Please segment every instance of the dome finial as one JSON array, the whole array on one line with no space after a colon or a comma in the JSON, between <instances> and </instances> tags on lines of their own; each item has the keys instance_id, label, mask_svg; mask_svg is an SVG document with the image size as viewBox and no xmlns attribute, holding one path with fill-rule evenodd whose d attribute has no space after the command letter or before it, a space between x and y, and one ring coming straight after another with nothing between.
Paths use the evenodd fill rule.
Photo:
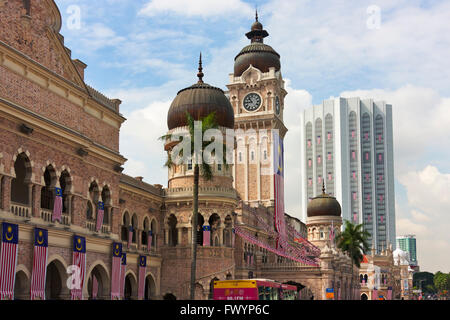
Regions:
<instances>
[{"instance_id":1,"label":"dome finial","mask_svg":"<svg viewBox=\"0 0 450 320\"><path fill-rule=\"evenodd\" d=\"M322 191L324 195L326 194L325 192L326 188L325 190L325 184L323 179L323 184Z\"/></svg>"},{"instance_id":2,"label":"dome finial","mask_svg":"<svg viewBox=\"0 0 450 320\"><path fill-rule=\"evenodd\" d=\"M257 23L258 21L258 15L257 8L256 6L255 13L255 19Z\"/></svg>"},{"instance_id":3,"label":"dome finial","mask_svg":"<svg viewBox=\"0 0 450 320\"><path fill-rule=\"evenodd\" d=\"M202 71L202 56L200 51L199 64L198 71L199 71L197 75L199 79L198 82L199 83L203 83L203 80L202 79L204 75Z\"/></svg>"}]
</instances>

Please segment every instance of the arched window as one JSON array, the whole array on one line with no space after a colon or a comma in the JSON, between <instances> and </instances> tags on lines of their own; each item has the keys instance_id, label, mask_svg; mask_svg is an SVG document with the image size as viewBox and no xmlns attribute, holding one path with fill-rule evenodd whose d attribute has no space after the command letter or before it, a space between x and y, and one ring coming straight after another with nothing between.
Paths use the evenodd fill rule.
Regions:
<instances>
[{"instance_id":1,"label":"arched window","mask_svg":"<svg viewBox=\"0 0 450 320\"><path fill-rule=\"evenodd\" d=\"M25 15L30 16L31 14L31 1L29 0L23 0L23 6L25 11Z\"/></svg>"},{"instance_id":2,"label":"arched window","mask_svg":"<svg viewBox=\"0 0 450 320\"><path fill-rule=\"evenodd\" d=\"M41 190L41 208L49 210L53 209L55 193L54 188L55 188L56 178L56 174L54 168L50 165L45 168L46 169L44 173L44 179L45 185Z\"/></svg>"},{"instance_id":3,"label":"arched window","mask_svg":"<svg viewBox=\"0 0 450 320\"><path fill-rule=\"evenodd\" d=\"M156 220L153 219L151 222L150 227L150 229L152 233L152 242L151 247L155 249L156 249L157 241L157 225Z\"/></svg>"},{"instance_id":4,"label":"arched window","mask_svg":"<svg viewBox=\"0 0 450 320\"><path fill-rule=\"evenodd\" d=\"M87 201L86 218L88 220L93 220L93 207L91 201Z\"/></svg>"},{"instance_id":5,"label":"arched window","mask_svg":"<svg viewBox=\"0 0 450 320\"><path fill-rule=\"evenodd\" d=\"M63 205L62 212L65 213L69 214L69 207L70 209L69 201L70 201L69 197L71 190L71 179L70 175L67 170L64 170L61 174L60 178L59 179L60 186L62 190Z\"/></svg>"},{"instance_id":6,"label":"arched window","mask_svg":"<svg viewBox=\"0 0 450 320\"><path fill-rule=\"evenodd\" d=\"M104 212L103 225L105 225L109 226L111 222L111 194L109 188L106 186L104 186L102 190L101 197L104 204Z\"/></svg>"},{"instance_id":7,"label":"arched window","mask_svg":"<svg viewBox=\"0 0 450 320\"><path fill-rule=\"evenodd\" d=\"M94 180L90 185L89 189L89 193L90 203L92 207L91 209L91 213L90 218L87 217L88 220L94 220L96 216L97 211L97 207L99 199L100 194L98 185L97 184Z\"/></svg>"},{"instance_id":8,"label":"arched window","mask_svg":"<svg viewBox=\"0 0 450 320\"><path fill-rule=\"evenodd\" d=\"M199 213L198 214L197 234L197 243L199 246L203 246L203 233L204 217Z\"/></svg>"},{"instance_id":9,"label":"arched window","mask_svg":"<svg viewBox=\"0 0 450 320\"><path fill-rule=\"evenodd\" d=\"M136 213L134 213L132 217L131 224L133 228L132 241L132 243L137 243L137 235L138 223L138 219Z\"/></svg>"},{"instance_id":10,"label":"arched window","mask_svg":"<svg viewBox=\"0 0 450 320\"><path fill-rule=\"evenodd\" d=\"M126 212L125 213L123 216L121 230L121 240L124 241L128 241L128 230L130 223L130 219L129 214L130 213Z\"/></svg>"},{"instance_id":11,"label":"arched window","mask_svg":"<svg viewBox=\"0 0 450 320\"><path fill-rule=\"evenodd\" d=\"M147 217L144 219L143 228L141 242L142 245L148 245L148 236L150 228L149 227L149 221Z\"/></svg>"},{"instance_id":12,"label":"arched window","mask_svg":"<svg viewBox=\"0 0 450 320\"><path fill-rule=\"evenodd\" d=\"M169 234L168 245L173 247L177 245L178 243L177 230L176 225L177 227L177 218L172 213L168 219Z\"/></svg>"},{"instance_id":13,"label":"arched window","mask_svg":"<svg viewBox=\"0 0 450 320\"><path fill-rule=\"evenodd\" d=\"M11 184L11 202L13 202L24 205L30 205L30 200L29 189L28 184L31 183L31 164L28 158L25 153L18 154L18 156L14 164L14 171L16 177L12 179Z\"/></svg>"}]
</instances>

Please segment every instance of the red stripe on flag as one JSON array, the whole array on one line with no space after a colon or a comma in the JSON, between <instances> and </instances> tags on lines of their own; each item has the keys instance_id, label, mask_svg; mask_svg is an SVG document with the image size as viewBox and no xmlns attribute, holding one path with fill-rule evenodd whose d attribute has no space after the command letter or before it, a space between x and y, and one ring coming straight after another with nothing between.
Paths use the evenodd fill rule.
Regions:
<instances>
[{"instance_id":1,"label":"red stripe on flag","mask_svg":"<svg viewBox=\"0 0 450 320\"><path fill-rule=\"evenodd\" d=\"M96 231L99 231L101 228L103 223L104 211L105 210L98 210L97 218Z\"/></svg>"},{"instance_id":2,"label":"red stripe on flag","mask_svg":"<svg viewBox=\"0 0 450 320\"><path fill-rule=\"evenodd\" d=\"M17 253L18 249L17 244L4 242L1 244L0 263L0 270L1 276L0 281L0 300L3 300L5 298L9 299L13 299L14 295L14 288L15 274L17 259Z\"/></svg>"},{"instance_id":3,"label":"red stripe on flag","mask_svg":"<svg viewBox=\"0 0 450 320\"><path fill-rule=\"evenodd\" d=\"M139 267L139 278L138 295L138 299L140 300L144 299L145 285L145 279L146 271L146 267Z\"/></svg>"},{"instance_id":4,"label":"red stripe on flag","mask_svg":"<svg viewBox=\"0 0 450 320\"><path fill-rule=\"evenodd\" d=\"M63 208L62 197L60 196L56 196L54 202L54 206L53 210L52 221L59 220L57 221L61 222L62 208Z\"/></svg>"},{"instance_id":5,"label":"red stripe on flag","mask_svg":"<svg viewBox=\"0 0 450 320\"><path fill-rule=\"evenodd\" d=\"M30 289L31 293L31 300L38 298L45 300L45 288L46 274L47 254L48 248L40 246L34 246L34 252L33 265L31 287Z\"/></svg>"}]
</instances>

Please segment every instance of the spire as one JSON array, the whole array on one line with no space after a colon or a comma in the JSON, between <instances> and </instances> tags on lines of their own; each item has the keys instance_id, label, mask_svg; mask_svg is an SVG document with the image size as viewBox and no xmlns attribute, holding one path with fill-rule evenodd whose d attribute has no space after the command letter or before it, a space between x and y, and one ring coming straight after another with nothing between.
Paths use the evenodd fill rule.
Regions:
<instances>
[{"instance_id":1,"label":"spire","mask_svg":"<svg viewBox=\"0 0 450 320\"><path fill-rule=\"evenodd\" d=\"M256 22L258 22L258 14L257 9L256 7L255 12L256 12L255 17Z\"/></svg>"},{"instance_id":2,"label":"spire","mask_svg":"<svg viewBox=\"0 0 450 320\"><path fill-rule=\"evenodd\" d=\"M198 71L199 71L197 75L199 79L198 82L199 83L203 83L203 80L202 79L204 75L202 71L202 56L200 51L199 64Z\"/></svg>"},{"instance_id":3,"label":"spire","mask_svg":"<svg viewBox=\"0 0 450 320\"><path fill-rule=\"evenodd\" d=\"M324 180L323 179L323 184L322 191L324 195L326 194L325 191L326 191L325 186Z\"/></svg>"}]
</instances>

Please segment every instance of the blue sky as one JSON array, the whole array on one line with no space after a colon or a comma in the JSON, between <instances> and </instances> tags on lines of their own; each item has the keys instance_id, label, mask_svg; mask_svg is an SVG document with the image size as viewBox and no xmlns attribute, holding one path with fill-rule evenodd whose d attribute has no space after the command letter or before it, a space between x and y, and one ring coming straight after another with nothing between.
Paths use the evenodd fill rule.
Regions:
<instances>
[{"instance_id":1,"label":"blue sky","mask_svg":"<svg viewBox=\"0 0 450 320\"><path fill-rule=\"evenodd\" d=\"M299 200L300 156L298 143L299 117L302 110L332 96L358 96L383 100L393 105L397 234L411 233L417 235L419 263L424 270L450 272L450 257L442 252L450 253L450 197L448 193L450 189L450 75L450 4L446 1L387 0L369 1L329 1L271 0L265 1L219 0L57 0L63 19L61 34L65 37L65 43L72 51L72 58L77 58L88 64L85 81L110 97L122 99L121 112L128 120L121 129L121 152L128 160L124 170L132 176L143 176L146 182L166 185L167 173L162 166L165 156L160 143L156 138L165 132L167 110L177 91L196 82L198 54L202 52L206 82L224 89L233 68L234 57L249 40L244 36L254 19L254 9L257 4L260 21L271 35L265 41L281 54L282 73L287 83L288 94L285 105L285 120L289 131L285 141L286 147L287 192L286 205L289 214L301 217ZM75 28L68 23L74 19L74 8L78 9L81 24Z\"/></svg>"}]
</instances>

